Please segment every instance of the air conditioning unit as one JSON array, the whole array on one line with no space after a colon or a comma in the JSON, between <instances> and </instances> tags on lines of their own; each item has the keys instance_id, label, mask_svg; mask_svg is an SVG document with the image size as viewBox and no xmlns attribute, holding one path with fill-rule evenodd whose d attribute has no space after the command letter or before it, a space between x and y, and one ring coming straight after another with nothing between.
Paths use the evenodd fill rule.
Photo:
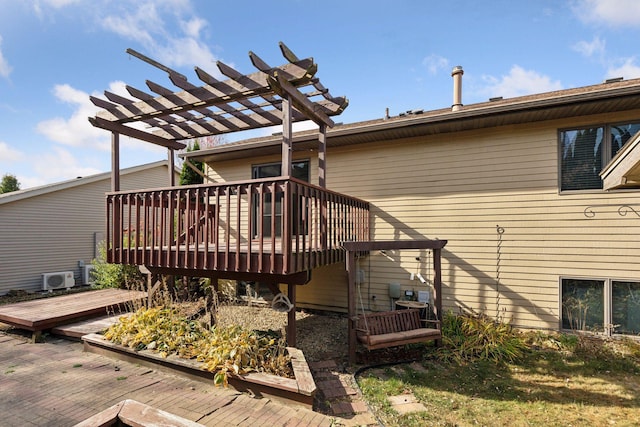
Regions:
<instances>
[{"instance_id":1,"label":"air conditioning unit","mask_svg":"<svg viewBox=\"0 0 640 427\"><path fill-rule=\"evenodd\" d=\"M92 271L95 269L93 264L85 264L83 270L83 284L85 285L89 285L94 284L95 280L92 276Z\"/></svg>"},{"instance_id":2,"label":"air conditioning unit","mask_svg":"<svg viewBox=\"0 0 640 427\"><path fill-rule=\"evenodd\" d=\"M75 286L75 281L73 273L74 272L68 271L64 272L60 272L46 273L42 274L43 282L43 291L51 291L55 289L68 289Z\"/></svg>"}]
</instances>

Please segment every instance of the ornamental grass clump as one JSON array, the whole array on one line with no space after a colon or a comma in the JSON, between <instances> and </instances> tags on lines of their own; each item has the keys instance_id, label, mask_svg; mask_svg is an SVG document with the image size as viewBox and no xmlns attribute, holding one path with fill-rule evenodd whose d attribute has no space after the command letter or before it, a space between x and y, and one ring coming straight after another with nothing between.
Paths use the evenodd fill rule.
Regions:
<instances>
[{"instance_id":1,"label":"ornamental grass clump","mask_svg":"<svg viewBox=\"0 0 640 427\"><path fill-rule=\"evenodd\" d=\"M455 315L450 312L445 314L442 326L443 340L443 346L438 349L438 358L444 361L462 363L477 360L485 360L497 363L514 362L520 360L528 349L527 345L520 335L507 323L494 320L485 315L467 314Z\"/></svg>"},{"instance_id":2,"label":"ornamental grass clump","mask_svg":"<svg viewBox=\"0 0 640 427\"><path fill-rule=\"evenodd\" d=\"M293 377L291 367L284 340L272 337L236 326L205 328L200 322L182 317L171 307L141 308L128 317L123 316L105 332L104 337L112 342L138 350L149 350L158 352L164 357L174 354L180 357L200 361L204 369L214 373L214 383L228 385L228 373L243 374L251 372L263 372L280 376Z\"/></svg>"}]
</instances>

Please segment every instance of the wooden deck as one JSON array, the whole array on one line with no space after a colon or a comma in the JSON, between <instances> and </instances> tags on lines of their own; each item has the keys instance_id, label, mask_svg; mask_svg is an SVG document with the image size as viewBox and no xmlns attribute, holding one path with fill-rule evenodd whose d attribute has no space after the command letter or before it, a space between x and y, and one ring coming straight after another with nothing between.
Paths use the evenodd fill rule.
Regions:
<instances>
[{"instance_id":1,"label":"wooden deck","mask_svg":"<svg viewBox=\"0 0 640 427\"><path fill-rule=\"evenodd\" d=\"M34 332L34 340L38 337L41 332L62 325L89 318L102 316L106 314L126 311L126 305L146 297L145 292L123 290L119 289L106 289L100 290L83 292L56 297L39 299L0 306L0 322L8 324L18 328Z\"/></svg>"}]
</instances>

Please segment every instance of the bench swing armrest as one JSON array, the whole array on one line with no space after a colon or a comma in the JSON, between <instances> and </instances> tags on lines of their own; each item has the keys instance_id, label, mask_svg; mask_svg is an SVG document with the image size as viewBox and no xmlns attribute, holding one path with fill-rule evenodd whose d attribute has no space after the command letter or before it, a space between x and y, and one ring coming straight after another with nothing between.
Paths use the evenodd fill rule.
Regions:
<instances>
[{"instance_id":1,"label":"bench swing armrest","mask_svg":"<svg viewBox=\"0 0 640 427\"><path fill-rule=\"evenodd\" d=\"M425 326L426 328L428 324L434 325L434 329L441 329L441 321L439 320L433 320L421 319L420 321L425 324Z\"/></svg>"}]
</instances>

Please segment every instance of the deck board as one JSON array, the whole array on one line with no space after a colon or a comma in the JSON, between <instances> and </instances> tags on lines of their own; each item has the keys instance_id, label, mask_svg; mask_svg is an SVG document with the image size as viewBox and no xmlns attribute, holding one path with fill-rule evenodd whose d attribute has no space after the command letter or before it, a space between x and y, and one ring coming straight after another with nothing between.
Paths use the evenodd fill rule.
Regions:
<instances>
[{"instance_id":1,"label":"deck board","mask_svg":"<svg viewBox=\"0 0 640 427\"><path fill-rule=\"evenodd\" d=\"M120 289L104 289L102 290L89 291L49 298L45 298L0 306L0 322L8 324L18 328L36 332L46 330L79 320L100 316L111 313L118 313L129 303L146 298L146 292L124 290Z\"/></svg>"},{"instance_id":2,"label":"deck board","mask_svg":"<svg viewBox=\"0 0 640 427\"><path fill-rule=\"evenodd\" d=\"M51 333L55 335L62 336L72 339L79 340L85 335L93 333L100 333L119 321L123 314L122 313L114 313L95 318L92 318L71 323L57 326L51 329ZM126 317L129 313L123 313Z\"/></svg>"}]
</instances>

